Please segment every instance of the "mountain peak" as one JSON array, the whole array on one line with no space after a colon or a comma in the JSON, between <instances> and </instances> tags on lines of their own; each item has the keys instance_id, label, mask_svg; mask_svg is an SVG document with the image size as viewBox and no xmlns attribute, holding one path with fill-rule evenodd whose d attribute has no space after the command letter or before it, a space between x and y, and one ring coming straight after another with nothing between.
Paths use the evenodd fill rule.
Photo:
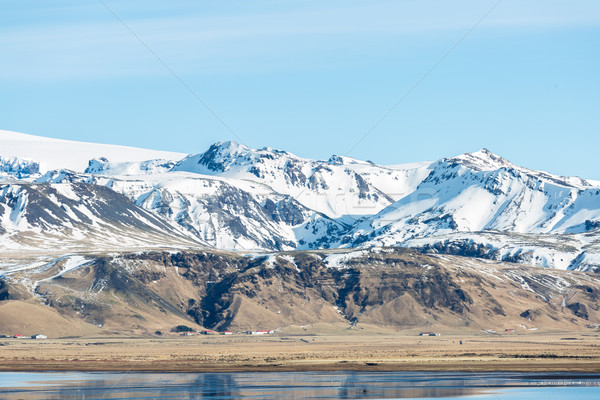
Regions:
<instances>
[{"instance_id":1,"label":"mountain peak","mask_svg":"<svg viewBox=\"0 0 600 400\"><path fill-rule=\"evenodd\" d=\"M236 154L245 153L252 150L248 147L238 142L231 140L223 141L217 142L210 146L209 150L207 152L212 149L217 150L215 149L220 149L222 153Z\"/></svg>"},{"instance_id":2,"label":"mountain peak","mask_svg":"<svg viewBox=\"0 0 600 400\"><path fill-rule=\"evenodd\" d=\"M190 156L187 160L183 160L178 164L180 165L194 159L194 163L204 166L213 171L225 171L228 166L240 157L246 155L252 151L250 148L235 141L223 141L215 143L208 148L204 153L197 155Z\"/></svg>"},{"instance_id":3,"label":"mountain peak","mask_svg":"<svg viewBox=\"0 0 600 400\"><path fill-rule=\"evenodd\" d=\"M281 155L292 155L292 154L284 150L279 149L267 146L259 150L262 152L266 152Z\"/></svg>"},{"instance_id":4,"label":"mountain peak","mask_svg":"<svg viewBox=\"0 0 600 400\"><path fill-rule=\"evenodd\" d=\"M205 154L210 152L214 153L218 153L223 156L227 155L234 156L240 156L245 155L249 153L270 153L280 155L293 155L286 151L267 146L260 149L254 149L235 141L230 140L228 141L223 141L214 143Z\"/></svg>"},{"instance_id":5,"label":"mountain peak","mask_svg":"<svg viewBox=\"0 0 600 400\"><path fill-rule=\"evenodd\" d=\"M448 161L457 162L471 168L482 170L495 170L508 167L515 167L512 163L506 159L492 152L486 148L482 148L481 150L469 153L465 153L453 158L447 159Z\"/></svg>"},{"instance_id":6,"label":"mountain peak","mask_svg":"<svg viewBox=\"0 0 600 400\"><path fill-rule=\"evenodd\" d=\"M371 162L359 161L353 158L345 156L333 155L332 155L327 162L330 164L334 165L338 165L359 164L368 164Z\"/></svg>"}]
</instances>

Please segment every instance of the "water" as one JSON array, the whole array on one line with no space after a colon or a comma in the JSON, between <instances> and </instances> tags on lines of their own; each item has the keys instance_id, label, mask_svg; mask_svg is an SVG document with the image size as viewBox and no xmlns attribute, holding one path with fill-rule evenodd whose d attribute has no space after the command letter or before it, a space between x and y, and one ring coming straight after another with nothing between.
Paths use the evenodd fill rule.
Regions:
<instances>
[{"instance_id":1,"label":"water","mask_svg":"<svg viewBox=\"0 0 600 400\"><path fill-rule=\"evenodd\" d=\"M357 399L456 398L505 400L520 399L539 399L548 400L573 398L579 400L600 399L600 374L536 373L446 373L424 372L288 372L236 373L110 373L51 372L47 373L0 373L0 399L12 400L57 399L230 399L238 398L253 399Z\"/></svg>"}]
</instances>

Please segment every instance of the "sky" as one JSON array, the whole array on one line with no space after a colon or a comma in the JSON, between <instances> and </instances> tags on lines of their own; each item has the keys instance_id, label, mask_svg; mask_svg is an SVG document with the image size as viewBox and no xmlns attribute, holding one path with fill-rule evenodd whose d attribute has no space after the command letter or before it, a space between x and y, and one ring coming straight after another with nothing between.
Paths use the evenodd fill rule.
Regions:
<instances>
[{"instance_id":1,"label":"sky","mask_svg":"<svg viewBox=\"0 0 600 400\"><path fill-rule=\"evenodd\" d=\"M201 153L216 141L235 140L253 148L276 147L312 159L327 159L334 153L387 165L439 159L486 148L520 165L559 174L600 180L600 73L600 2L596 0L401 0L237 1L223 2L182 0L173 2L149 0L52 1L0 1L0 129L71 140L127 145L188 153Z\"/></svg>"}]
</instances>

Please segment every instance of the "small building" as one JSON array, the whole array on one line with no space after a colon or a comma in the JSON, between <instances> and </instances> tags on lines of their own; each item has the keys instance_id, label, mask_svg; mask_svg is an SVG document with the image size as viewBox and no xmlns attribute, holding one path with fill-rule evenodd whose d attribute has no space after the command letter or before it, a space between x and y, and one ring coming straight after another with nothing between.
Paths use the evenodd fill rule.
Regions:
<instances>
[{"instance_id":1,"label":"small building","mask_svg":"<svg viewBox=\"0 0 600 400\"><path fill-rule=\"evenodd\" d=\"M252 333L250 334L254 335L262 335L274 333L274 331L270 330L258 330L250 332Z\"/></svg>"},{"instance_id":2,"label":"small building","mask_svg":"<svg viewBox=\"0 0 600 400\"><path fill-rule=\"evenodd\" d=\"M216 333L215 331L206 329L207 330L202 330L200 333L204 335L215 335Z\"/></svg>"},{"instance_id":3,"label":"small building","mask_svg":"<svg viewBox=\"0 0 600 400\"><path fill-rule=\"evenodd\" d=\"M421 332L420 331L419 336L440 336L440 334L439 333L431 332Z\"/></svg>"},{"instance_id":4,"label":"small building","mask_svg":"<svg viewBox=\"0 0 600 400\"><path fill-rule=\"evenodd\" d=\"M181 333L181 336L191 336L195 335L191 332L185 332Z\"/></svg>"},{"instance_id":5,"label":"small building","mask_svg":"<svg viewBox=\"0 0 600 400\"><path fill-rule=\"evenodd\" d=\"M517 330L510 328L505 329L505 332L508 333L515 333L516 331Z\"/></svg>"},{"instance_id":6,"label":"small building","mask_svg":"<svg viewBox=\"0 0 600 400\"><path fill-rule=\"evenodd\" d=\"M15 333L14 338L20 339L29 338L28 336L21 334L16 334Z\"/></svg>"},{"instance_id":7,"label":"small building","mask_svg":"<svg viewBox=\"0 0 600 400\"><path fill-rule=\"evenodd\" d=\"M222 332L222 335L231 335L234 333L231 331L227 331L229 330Z\"/></svg>"},{"instance_id":8,"label":"small building","mask_svg":"<svg viewBox=\"0 0 600 400\"><path fill-rule=\"evenodd\" d=\"M31 339L47 339L47 336L42 334L36 334L31 336Z\"/></svg>"}]
</instances>

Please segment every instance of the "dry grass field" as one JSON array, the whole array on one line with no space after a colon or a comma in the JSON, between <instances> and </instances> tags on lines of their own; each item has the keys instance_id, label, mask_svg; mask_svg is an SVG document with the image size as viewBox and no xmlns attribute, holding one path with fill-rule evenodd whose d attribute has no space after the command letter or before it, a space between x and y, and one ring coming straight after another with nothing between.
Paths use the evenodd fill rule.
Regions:
<instances>
[{"instance_id":1,"label":"dry grass field","mask_svg":"<svg viewBox=\"0 0 600 400\"><path fill-rule=\"evenodd\" d=\"M308 328L290 328L272 335L256 336L238 334L230 336L210 336L128 337L122 336L87 338L34 340L0 339L0 371L80 370L85 371L272 371L339 370L487 371L600 372L600 335L596 332L521 332L502 334L448 332L436 337L420 337L417 331L394 333L366 326L344 332L337 328L324 326Z\"/></svg>"}]
</instances>

